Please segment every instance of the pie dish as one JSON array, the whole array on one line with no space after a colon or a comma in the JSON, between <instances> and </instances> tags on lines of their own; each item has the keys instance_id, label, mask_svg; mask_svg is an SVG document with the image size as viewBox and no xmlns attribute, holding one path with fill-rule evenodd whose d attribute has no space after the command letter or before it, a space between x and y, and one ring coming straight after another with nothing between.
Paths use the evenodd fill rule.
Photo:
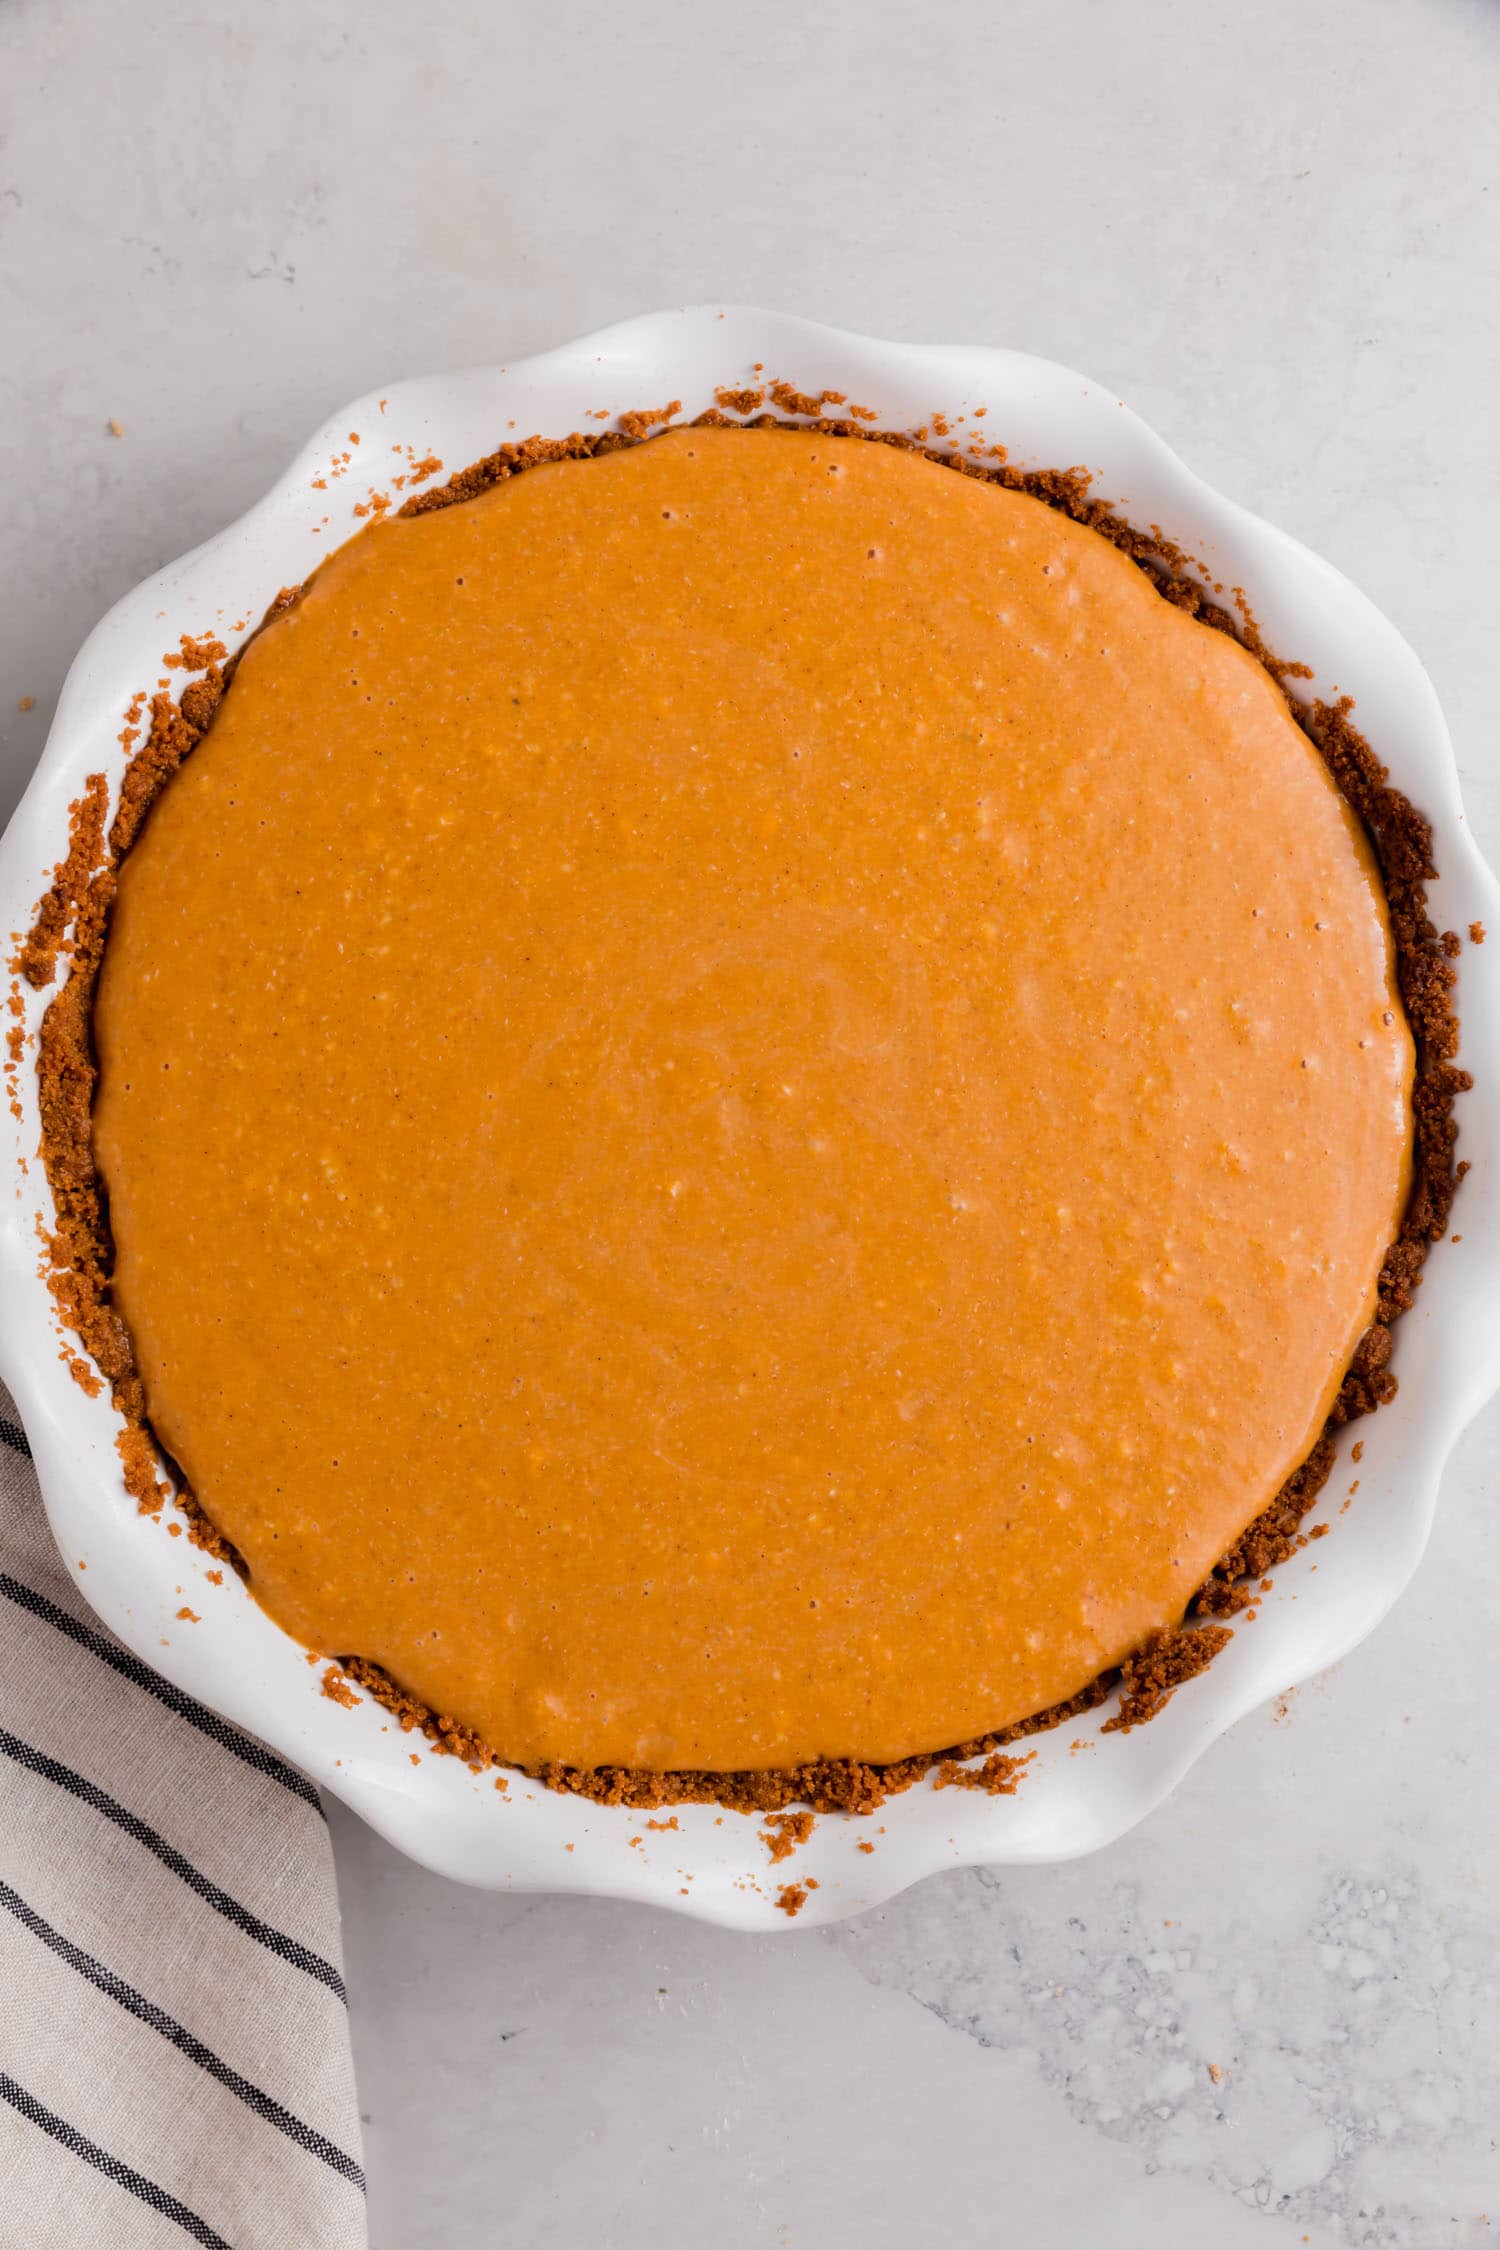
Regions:
<instances>
[{"instance_id":1,"label":"pie dish","mask_svg":"<svg viewBox=\"0 0 1500 2250\"><path fill-rule=\"evenodd\" d=\"M1349 691L1394 780L1433 819L1441 877L1432 904L1442 926L1484 922L1493 886L1466 836L1437 709L1409 651L1340 578L1201 488L1125 411L1064 372L1005 354L925 353L875 346L763 315L707 311L632 325L527 366L409 386L340 416L343 438L319 440L259 511L106 619L73 673L42 770L6 842L6 899L14 927L27 921L58 842L58 816L99 761L100 707L123 708L180 635L195 641L262 609L276 586L306 576L313 539L332 541L370 501L348 477L348 431L381 428L408 461L477 459L503 424L557 431L658 396L680 397L688 414L762 365L865 401L898 430L984 406L1015 460L1041 467L1083 458L1096 468L1096 487L1132 522L1159 525L1217 581L1244 588L1268 642L1315 668L1308 692ZM227 1573L222 1590L197 1583L203 1558L142 1533L113 1466L108 1413L72 1387L38 1305L20 1233L5 1246L32 1308L6 1339L6 1372L26 1416L61 1544L89 1563L88 1590L108 1620L164 1670L295 1757L395 1836L434 1864L484 1882L626 1890L740 1922L777 1917L764 1843L738 1819L689 1806L652 1830L623 1808L561 1802L517 1777L503 1797L453 1760L420 1759L374 1707L339 1711ZM1039 1738L1020 1794L999 1804L919 1789L883 1808L875 1851L859 1853L848 1823L822 1822L794 1865L809 1915L849 1911L933 1866L960 1860L1059 1856L1107 1840L1167 1787L1201 1742L1245 1707L1329 1660L1388 1603L1417 1557L1443 1452L1494 1379L1494 1356L1447 1332L1442 1306L1483 1295L1486 955L1466 955L1460 999L1467 1062L1481 1081L1463 1106L1463 1154L1477 1167L1461 1203L1463 1244L1439 1249L1399 1340L1400 1397L1361 1429L1361 1499L1311 1565L1304 1554L1283 1566L1256 1622L1149 1728L1072 1757L1105 1714ZM213 1627L198 1634L176 1623L188 1572L190 1604ZM179 1592L165 1615L148 1602L168 1582Z\"/></svg>"}]
</instances>

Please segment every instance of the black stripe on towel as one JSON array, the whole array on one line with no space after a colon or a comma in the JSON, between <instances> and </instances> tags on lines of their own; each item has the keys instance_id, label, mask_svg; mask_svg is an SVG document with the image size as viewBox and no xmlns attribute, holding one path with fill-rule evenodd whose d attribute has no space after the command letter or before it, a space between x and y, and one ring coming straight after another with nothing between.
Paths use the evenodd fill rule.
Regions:
<instances>
[{"instance_id":1,"label":"black stripe on towel","mask_svg":"<svg viewBox=\"0 0 1500 2250\"><path fill-rule=\"evenodd\" d=\"M6 1418L0 1417L0 1444L24 1458L32 1459L32 1451L29 1441L22 1427Z\"/></svg>"},{"instance_id":2,"label":"black stripe on towel","mask_svg":"<svg viewBox=\"0 0 1500 2250\"><path fill-rule=\"evenodd\" d=\"M66 2149L111 2179L160 2215L174 2222L206 2250L232 2250L232 2246L200 2217L164 2189L81 2134L75 2127L46 2107L7 2074L0 2071L0 2098Z\"/></svg>"},{"instance_id":3,"label":"black stripe on towel","mask_svg":"<svg viewBox=\"0 0 1500 2250\"><path fill-rule=\"evenodd\" d=\"M233 2068L172 2017L47 1923L9 1884L0 1879L0 1904L56 1955L100 1991L153 2030L240 2099L251 2110L363 2192L366 2184L361 2167L330 2141Z\"/></svg>"},{"instance_id":4,"label":"black stripe on towel","mask_svg":"<svg viewBox=\"0 0 1500 2250\"><path fill-rule=\"evenodd\" d=\"M92 1782L0 1727L0 1752L36 1775L69 1792L132 1837L225 1918L276 1955L325 1985L341 2001L347 2002L344 1980L335 1966L287 1934L263 1921L199 1870L145 1822Z\"/></svg>"},{"instance_id":5,"label":"black stripe on towel","mask_svg":"<svg viewBox=\"0 0 1500 2250\"><path fill-rule=\"evenodd\" d=\"M5 1572L0 1572L0 1594L59 1630L259 1772L276 1780L323 1816L321 1801L314 1786L276 1755L158 1675L128 1651L85 1626L45 1596Z\"/></svg>"}]
</instances>

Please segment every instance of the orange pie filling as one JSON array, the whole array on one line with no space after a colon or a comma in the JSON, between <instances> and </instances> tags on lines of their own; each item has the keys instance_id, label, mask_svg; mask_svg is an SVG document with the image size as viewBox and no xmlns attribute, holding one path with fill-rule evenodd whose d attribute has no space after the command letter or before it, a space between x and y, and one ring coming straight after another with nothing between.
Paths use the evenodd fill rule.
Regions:
<instances>
[{"instance_id":1,"label":"orange pie filling","mask_svg":"<svg viewBox=\"0 0 1500 2250\"><path fill-rule=\"evenodd\" d=\"M465 504L364 531L250 644L216 719L125 861L94 1014L101 1072L95 1124L125 1316L155 1427L272 1616L318 1651L360 1654L516 1762L723 1770L907 1757L997 1729L1068 1697L1168 1623L1313 1446L1362 1331L1410 1184L1412 1043L1395 991L1387 907L1364 833L1268 674L1239 646L1175 608L1106 540L1030 499L890 448L822 434L692 429L594 459L539 467Z\"/></svg>"}]
</instances>

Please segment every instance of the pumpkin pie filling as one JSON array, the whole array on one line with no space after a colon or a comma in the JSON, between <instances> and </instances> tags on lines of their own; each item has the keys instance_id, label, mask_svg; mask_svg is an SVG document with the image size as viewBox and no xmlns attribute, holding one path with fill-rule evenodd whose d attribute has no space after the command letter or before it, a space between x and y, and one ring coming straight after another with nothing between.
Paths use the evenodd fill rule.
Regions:
<instances>
[{"instance_id":1,"label":"pumpkin pie filling","mask_svg":"<svg viewBox=\"0 0 1500 2250\"><path fill-rule=\"evenodd\" d=\"M907 1758L1000 1730L1074 1695L1168 1624L1315 1445L1362 1334L1411 1188L1413 1056L1380 874L1352 809L1263 665L1158 594L1126 554L1036 499L849 436L697 428L507 481L459 506L373 525L249 644L215 718L123 863L97 992L95 1145L109 1199L114 1286L155 1428L271 1615L315 1650L356 1653L520 1765L726 1771Z\"/></svg>"}]
</instances>

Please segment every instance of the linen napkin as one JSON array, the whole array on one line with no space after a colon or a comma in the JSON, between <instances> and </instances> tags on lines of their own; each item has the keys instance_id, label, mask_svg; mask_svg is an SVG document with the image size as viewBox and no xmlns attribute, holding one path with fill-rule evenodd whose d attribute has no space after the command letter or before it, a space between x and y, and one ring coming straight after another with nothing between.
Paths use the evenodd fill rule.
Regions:
<instances>
[{"instance_id":1,"label":"linen napkin","mask_svg":"<svg viewBox=\"0 0 1500 2250\"><path fill-rule=\"evenodd\" d=\"M365 2250L364 2186L331 1846L318 1791L272 1752L159 1677L93 1619L50 1539L26 1442L8 1395L0 1388L0 2245L5 2250L276 2250Z\"/></svg>"}]
</instances>

